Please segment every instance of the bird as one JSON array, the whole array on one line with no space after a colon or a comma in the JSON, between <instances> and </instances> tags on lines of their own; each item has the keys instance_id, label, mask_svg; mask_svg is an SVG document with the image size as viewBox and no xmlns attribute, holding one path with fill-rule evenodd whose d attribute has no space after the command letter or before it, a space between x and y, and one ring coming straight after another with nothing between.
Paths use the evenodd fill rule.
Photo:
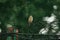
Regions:
<instances>
[{"instance_id":1,"label":"bird","mask_svg":"<svg viewBox=\"0 0 60 40\"><path fill-rule=\"evenodd\" d=\"M33 19L33 16L31 14L28 19L28 22L31 23L32 23Z\"/></svg>"},{"instance_id":2,"label":"bird","mask_svg":"<svg viewBox=\"0 0 60 40\"><path fill-rule=\"evenodd\" d=\"M33 21L33 16L31 14L28 19L28 21L29 27Z\"/></svg>"}]
</instances>

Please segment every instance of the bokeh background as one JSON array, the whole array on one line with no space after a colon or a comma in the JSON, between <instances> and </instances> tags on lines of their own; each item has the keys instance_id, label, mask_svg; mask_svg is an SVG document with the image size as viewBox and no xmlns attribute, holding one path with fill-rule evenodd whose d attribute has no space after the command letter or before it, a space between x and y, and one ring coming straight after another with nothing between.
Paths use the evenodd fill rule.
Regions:
<instances>
[{"instance_id":1,"label":"bokeh background","mask_svg":"<svg viewBox=\"0 0 60 40\"><path fill-rule=\"evenodd\" d=\"M31 34L39 34L39 32L41 28L43 28L46 27L47 24L46 24L46 22L43 21L43 17L45 17L45 16L51 16L51 13L54 13L54 10L56 13L55 14L57 16L58 22L60 22L60 0L0 0L0 29L2 29L2 33L7 33L7 26L6 26L7 24L11 24L13 26L14 29L18 29L19 30L19 33L26 33L27 34L27 33L31 33ZM33 22L30 24L28 23L28 19L31 14L33 16ZM4 35L2 36L2 39L0 38L2 40L6 40L7 39L7 40L11 40L11 38L10 39L6 37L6 35ZM55 10L53 9L53 5L56 5L58 7L57 10ZM40 40L40 39L35 39L35 38L38 38L37 36L33 36L36 37L34 38L35 40ZM23 38L21 39L20 37L19 40L26 40L26 39L24 39ZM57 24L60 26L60 23ZM16 35L15 35L15 39L16 39ZM42 38L42 40L46 40ZM25 35L26 37L29 37ZM30 39L30 40L33 40L33 39ZM58 31L60 31L60 29ZM21 35L19 37L21 36L22 37ZM49 37L52 38L52 37ZM54 38L55 38L56 36ZM60 28L60 27L59 27ZM0 30L1 31L1 30ZM13 31L14 32L14 31ZM40 37L39 37L40 38ZM44 37L45 38L45 37Z\"/></svg>"},{"instance_id":2,"label":"bokeh background","mask_svg":"<svg viewBox=\"0 0 60 40\"><path fill-rule=\"evenodd\" d=\"M59 8L55 11L57 12L56 15L59 21L60 21L60 0L0 0L0 23L1 21L0 28L4 31L1 31L5 33L7 29L6 24L9 24L13 25L14 28L18 28L20 33L28 33L28 29L30 32L31 33L36 34L34 33L39 33L39 30L44 27L45 27L46 23L44 22L43 22L42 18L45 16L50 16L51 14L52 12L53 14L54 8L53 10L53 5L57 5L58 7ZM31 25L29 27L28 20L28 19L31 14L33 17L33 21Z\"/></svg>"}]
</instances>

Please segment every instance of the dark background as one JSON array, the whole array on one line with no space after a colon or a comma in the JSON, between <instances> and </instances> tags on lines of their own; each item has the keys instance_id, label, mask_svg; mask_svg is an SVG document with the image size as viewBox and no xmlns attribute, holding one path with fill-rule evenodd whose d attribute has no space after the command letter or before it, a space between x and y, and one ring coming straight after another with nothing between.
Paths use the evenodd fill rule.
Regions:
<instances>
[{"instance_id":1,"label":"dark background","mask_svg":"<svg viewBox=\"0 0 60 40\"><path fill-rule=\"evenodd\" d=\"M60 0L0 0L0 23L1 21L0 28L1 28L5 31L4 32L7 30L6 27L7 29L6 24L10 24L13 25L14 28L18 28L20 31L20 32L24 33L28 33L28 30L30 30L30 33L38 33L41 28L45 27L46 24L43 22L42 18L45 16L50 16L51 14L52 12L53 14L54 8L53 10L53 5L57 5L58 7L57 11L56 9L57 13L56 14L58 15L56 15L59 21L60 21ZM30 24L30 28L28 24L28 19L30 15L32 15L34 19L31 25Z\"/></svg>"}]
</instances>

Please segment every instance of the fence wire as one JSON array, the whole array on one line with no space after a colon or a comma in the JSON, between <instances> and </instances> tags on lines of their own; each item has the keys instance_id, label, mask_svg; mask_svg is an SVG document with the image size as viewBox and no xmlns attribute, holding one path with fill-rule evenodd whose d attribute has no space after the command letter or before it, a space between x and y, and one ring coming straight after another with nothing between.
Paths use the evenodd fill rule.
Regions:
<instances>
[{"instance_id":1,"label":"fence wire","mask_svg":"<svg viewBox=\"0 0 60 40\"><path fill-rule=\"evenodd\" d=\"M7 39L8 37L13 37L13 40L17 40L17 38L18 38L18 40L58 40L60 38L60 35L39 35L39 34L18 33L18 34L15 33L0 33L0 40L9 40ZM16 36L16 35L18 35ZM17 37L18 36L18 37ZM11 39L10 39L11 40Z\"/></svg>"}]
</instances>

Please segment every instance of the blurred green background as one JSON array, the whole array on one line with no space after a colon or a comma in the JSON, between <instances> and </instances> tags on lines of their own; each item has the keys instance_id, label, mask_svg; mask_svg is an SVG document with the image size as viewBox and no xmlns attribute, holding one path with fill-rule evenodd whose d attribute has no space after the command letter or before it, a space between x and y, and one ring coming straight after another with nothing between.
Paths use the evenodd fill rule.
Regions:
<instances>
[{"instance_id":1,"label":"blurred green background","mask_svg":"<svg viewBox=\"0 0 60 40\"><path fill-rule=\"evenodd\" d=\"M42 19L44 16L50 16L51 12L52 14L54 10L53 9L53 5L57 5L58 7L59 8L55 11L57 11L57 15L59 15L57 17L59 20L60 21L59 17L60 19L60 0L0 0L0 23L1 21L0 28L1 28L5 31L2 32L5 32L6 28L6 24L10 24L13 25L14 28L17 28L21 31L19 32L25 33L29 32L27 31L30 30L30 33L38 33L41 28L45 27L45 24ZM30 15L32 15L34 19L33 20L32 25L31 23L30 28L28 24L28 19Z\"/></svg>"}]
</instances>

